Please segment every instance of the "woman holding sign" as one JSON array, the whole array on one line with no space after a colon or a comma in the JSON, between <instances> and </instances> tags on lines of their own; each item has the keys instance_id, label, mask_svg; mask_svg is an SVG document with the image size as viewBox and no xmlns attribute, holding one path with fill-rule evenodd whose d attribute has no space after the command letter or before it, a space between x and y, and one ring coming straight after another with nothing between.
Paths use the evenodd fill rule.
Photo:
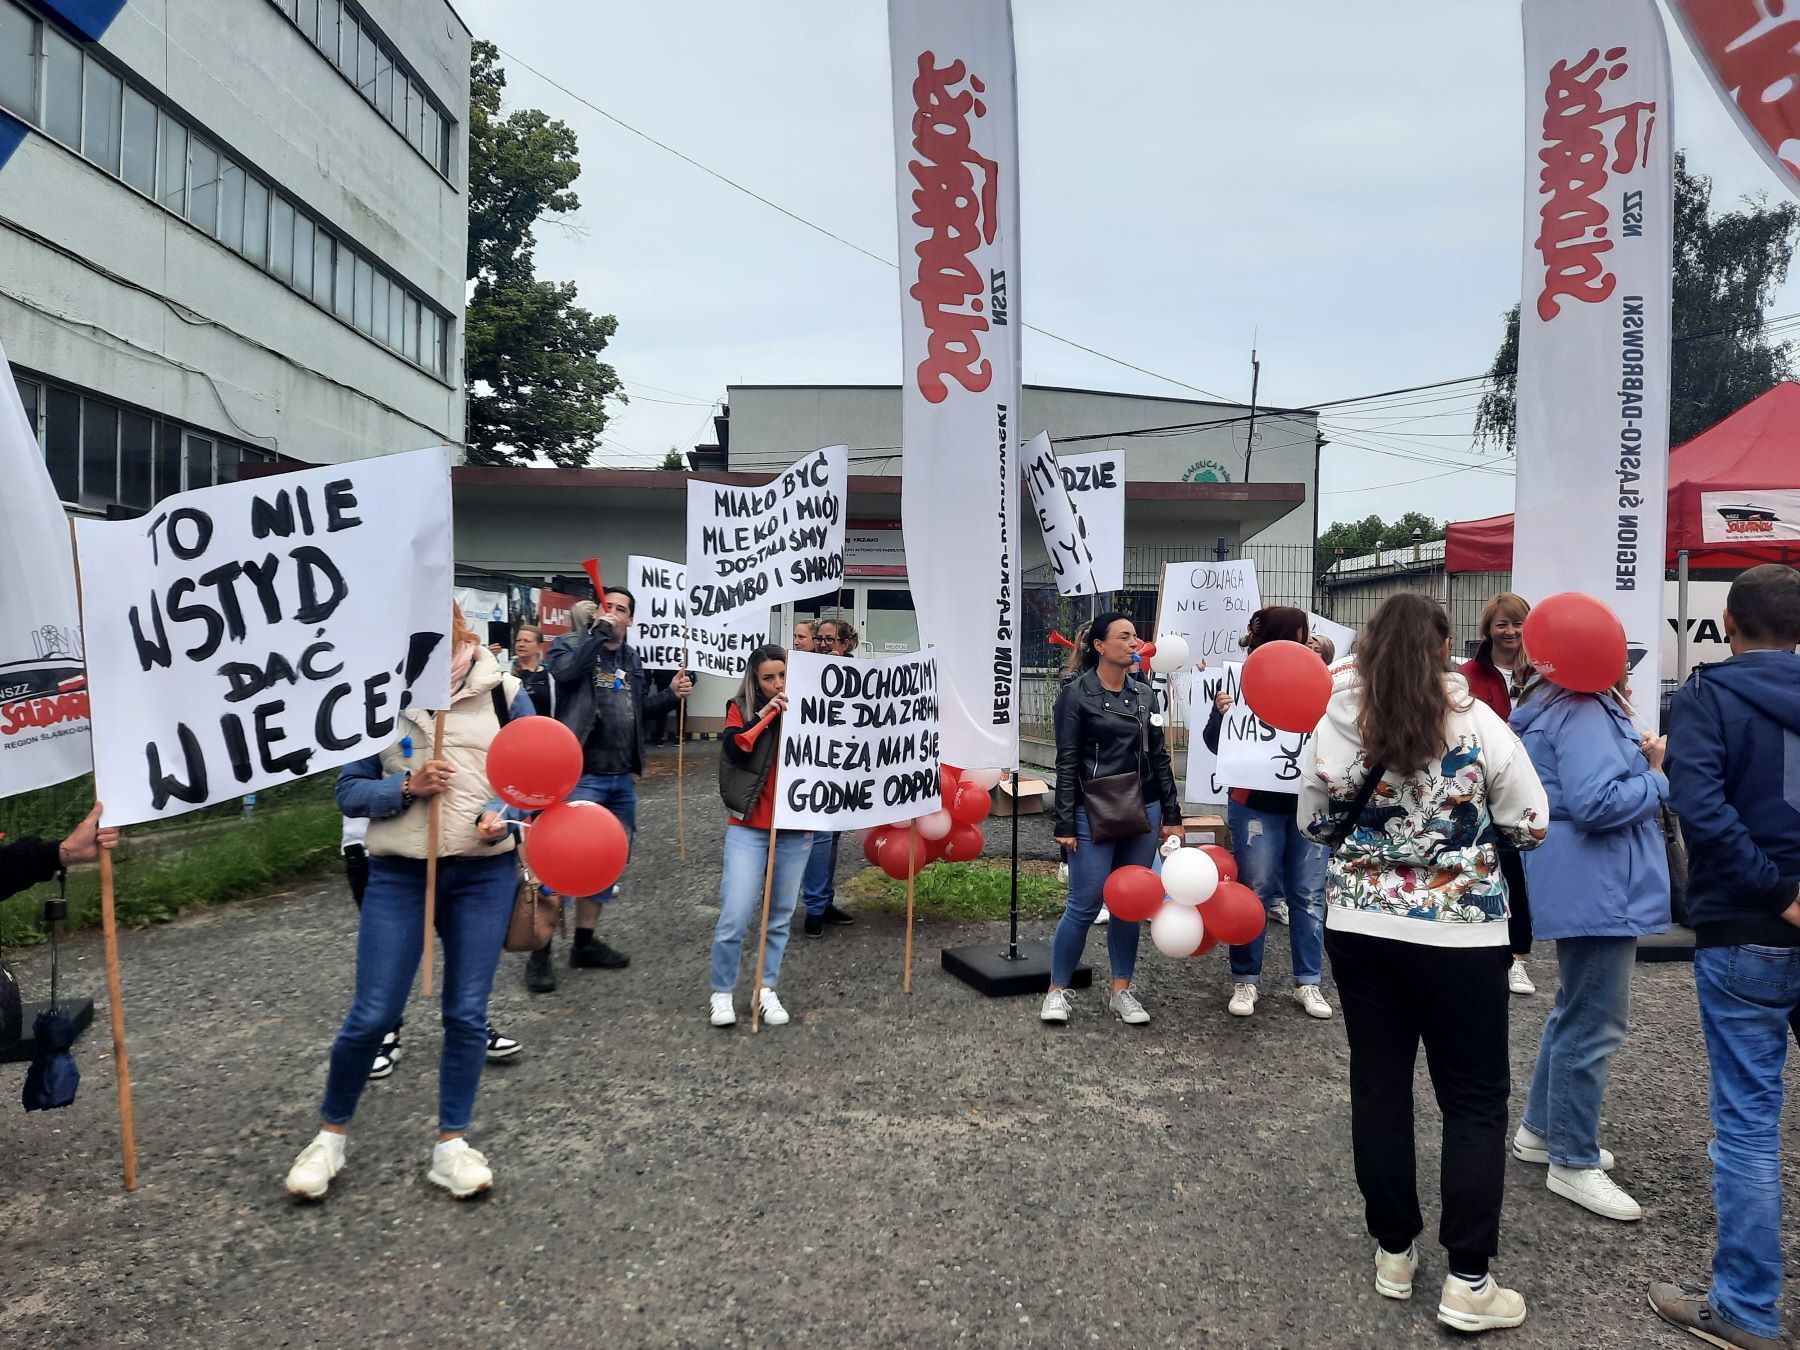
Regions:
<instances>
[{"instance_id":1,"label":"woman holding sign","mask_svg":"<svg viewBox=\"0 0 1800 1350\"><path fill-rule=\"evenodd\" d=\"M779 1027L790 1019L774 991L814 837L807 831L775 831L773 827L781 717L786 707L786 650L770 643L750 653L739 694L728 703L719 769L720 793L728 813L720 894L721 910L712 945L710 1023L716 1027L732 1026L737 1020L732 996L738 979L745 934L761 912L765 885L771 885L766 947L757 990L762 1024ZM774 849L772 880L769 866L771 845Z\"/></svg>"},{"instance_id":2,"label":"woman holding sign","mask_svg":"<svg viewBox=\"0 0 1800 1350\"><path fill-rule=\"evenodd\" d=\"M1110 611L1095 618L1081 646L1081 672L1062 687L1054 706L1057 768L1053 828L1058 844L1066 850L1070 871L1069 898L1053 940L1051 983L1039 1016L1046 1023L1067 1023L1070 1010L1068 989L1103 901L1105 882L1117 867L1153 865L1161 836L1181 838L1182 830L1178 794L1162 730L1152 718L1152 691L1131 677L1134 654L1141 644L1130 617ZM1108 950L1113 980L1110 1007L1127 1025L1142 1025L1151 1019L1130 988L1141 925L1114 917L1108 927Z\"/></svg>"},{"instance_id":3,"label":"woman holding sign","mask_svg":"<svg viewBox=\"0 0 1800 1350\"><path fill-rule=\"evenodd\" d=\"M321 1199L344 1164L347 1131L384 1035L399 1021L425 949L424 910L431 798L440 797L435 923L444 946L439 1132L427 1180L461 1200L491 1187L493 1177L484 1156L465 1142L488 1046L488 1000L513 906L517 877L514 839L500 802L491 798L486 771L487 750L505 719L533 714L531 703L457 612L454 619L450 677L451 703L445 714L441 757L433 757L434 716L412 708L398 718L395 741L380 753L341 768L335 796L344 815L367 817L368 882L360 912L355 997L331 1050L320 1132L298 1156L286 1178L286 1191L297 1198Z\"/></svg>"},{"instance_id":4,"label":"woman holding sign","mask_svg":"<svg viewBox=\"0 0 1800 1350\"><path fill-rule=\"evenodd\" d=\"M1327 1020L1334 1014L1322 993L1325 851L1302 833L1296 821L1297 794L1231 787L1227 812L1233 850L1247 885L1256 892L1271 915L1279 905L1287 909L1295 1000L1309 1016ZM1234 988L1227 1009L1234 1016L1247 1017L1253 1014L1258 997L1266 937L1260 933L1252 942L1228 948ZM1273 640L1309 643L1307 615L1301 609L1271 605L1253 613L1242 643L1250 652ZM1203 733L1204 744L1217 754L1224 717L1235 703L1230 693L1220 692Z\"/></svg>"}]
</instances>

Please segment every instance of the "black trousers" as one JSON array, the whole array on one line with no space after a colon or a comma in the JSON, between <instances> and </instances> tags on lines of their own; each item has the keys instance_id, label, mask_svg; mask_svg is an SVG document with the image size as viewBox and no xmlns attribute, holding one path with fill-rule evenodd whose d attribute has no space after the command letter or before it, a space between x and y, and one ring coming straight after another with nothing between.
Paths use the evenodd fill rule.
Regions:
<instances>
[{"instance_id":1,"label":"black trousers","mask_svg":"<svg viewBox=\"0 0 1800 1350\"><path fill-rule=\"evenodd\" d=\"M1515 956L1526 956L1531 952L1533 940L1528 890L1522 856L1517 850L1503 846L1498 849L1500 866L1509 893L1509 936L1511 953Z\"/></svg>"},{"instance_id":2,"label":"black trousers","mask_svg":"<svg viewBox=\"0 0 1800 1350\"><path fill-rule=\"evenodd\" d=\"M1509 1097L1507 947L1498 945L1462 949L1435 947L1327 929L1325 939L1349 1041L1353 1155L1369 1231L1388 1251L1402 1251L1424 1230L1417 1192L1414 1126L1414 1072L1419 1043L1424 1042L1429 1073L1443 1119L1440 1240L1459 1273L1480 1274L1497 1251L1504 1184Z\"/></svg>"}]
</instances>

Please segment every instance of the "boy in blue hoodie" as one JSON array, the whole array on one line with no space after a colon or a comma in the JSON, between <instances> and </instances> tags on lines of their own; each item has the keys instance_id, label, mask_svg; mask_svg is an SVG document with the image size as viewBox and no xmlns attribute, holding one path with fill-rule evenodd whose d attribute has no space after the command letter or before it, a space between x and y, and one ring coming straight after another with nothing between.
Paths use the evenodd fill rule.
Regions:
<instances>
[{"instance_id":1,"label":"boy in blue hoodie","mask_svg":"<svg viewBox=\"0 0 1800 1350\"><path fill-rule=\"evenodd\" d=\"M1718 1232L1710 1290L1653 1284L1649 1301L1664 1318L1724 1347L1782 1346L1779 1311L1782 1271L1779 1136L1789 1019L1800 1002L1800 654L1800 570L1766 564L1743 573L1731 586L1723 625L1734 656L1726 662L1698 667L1672 702L1668 754L1671 802L1680 817L1690 851L1689 920L1696 932L1695 977L1711 1072L1712 1157Z\"/></svg>"}]
</instances>

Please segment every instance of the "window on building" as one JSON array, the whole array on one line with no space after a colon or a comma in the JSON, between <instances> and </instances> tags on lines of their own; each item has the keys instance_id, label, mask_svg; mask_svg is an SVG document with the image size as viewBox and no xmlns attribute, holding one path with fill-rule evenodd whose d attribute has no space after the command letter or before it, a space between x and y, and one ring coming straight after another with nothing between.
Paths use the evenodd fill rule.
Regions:
<instances>
[{"instance_id":1,"label":"window on building","mask_svg":"<svg viewBox=\"0 0 1800 1350\"><path fill-rule=\"evenodd\" d=\"M245 201L247 176L241 165L223 159L220 174L220 190L218 239L228 247L239 252L243 251L245 232Z\"/></svg>"},{"instance_id":2,"label":"window on building","mask_svg":"<svg viewBox=\"0 0 1800 1350\"><path fill-rule=\"evenodd\" d=\"M339 39L338 32L341 13L340 0L318 0L318 25L316 45L328 60L335 62Z\"/></svg>"},{"instance_id":3,"label":"window on building","mask_svg":"<svg viewBox=\"0 0 1800 1350\"><path fill-rule=\"evenodd\" d=\"M270 237L270 268L276 277L285 282L291 282L293 278L292 267L296 213L293 204L284 197L276 193L272 209Z\"/></svg>"},{"instance_id":4,"label":"window on building","mask_svg":"<svg viewBox=\"0 0 1800 1350\"><path fill-rule=\"evenodd\" d=\"M442 376L446 369L446 320L435 311L426 311L425 333L429 335L429 344L422 353L425 358L424 364L432 371Z\"/></svg>"},{"instance_id":5,"label":"window on building","mask_svg":"<svg viewBox=\"0 0 1800 1350\"><path fill-rule=\"evenodd\" d=\"M357 87L365 98L373 102L375 91L378 46L376 37L371 29L359 26L359 37L357 71Z\"/></svg>"},{"instance_id":6,"label":"window on building","mask_svg":"<svg viewBox=\"0 0 1800 1350\"><path fill-rule=\"evenodd\" d=\"M186 215L187 147L187 135L185 127L164 113L160 121L159 199L162 205L178 214Z\"/></svg>"},{"instance_id":7,"label":"window on building","mask_svg":"<svg viewBox=\"0 0 1800 1350\"><path fill-rule=\"evenodd\" d=\"M224 441L217 442L215 457L215 480L220 483L233 482L238 479L239 448L235 443Z\"/></svg>"},{"instance_id":8,"label":"window on building","mask_svg":"<svg viewBox=\"0 0 1800 1350\"><path fill-rule=\"evenodd\" d=\"M427 159L434 165L440 165L440 149L441 117L433 110L427 110L424 121L424 142L422 148Z\"/></svg>"},{"instance_id":9,"label":"window on building","mask_svg":"<svg viewBox=\"0 0 1800 1350\"><path fill-rule=\"evenodd\" d=\"M78 148L81 139L82 89L82 53L80 48L52 27L44 24L42 31L45 51L44 74L44 131L70 148Z\"/></svg>"},{"instance_id":10,"label":"window on building","mask_svg":"<svg viewBox=\"0 0 1800 1350\"><path fill-rule=\"evenodd\" d=\"M359 255L355 260L354 326L366 333L372 331L372 314L374 275L370 262Z\"/></svg>"},{"instance_id":11,"label":"window on building","mask_svg":"<svg viewBox=\"0 0 1800 1350\"><path fill-rule=\"evenodd\" d=\"M47 391L44 441L47 465L60 499L68 503L78 503L80 495L80 445L81 401L79 395L51 386Z\"/></svg>"},{"instance_id":12,"label":"window on building","mask_svg":"<svg viewBox=\"0 0 1800 1350\"><path fill-rule=\"evenodd\" d=\"M214 485L213 466L213 443L210 439L190 433L184 434L186 477L185 487L189 490Z\"/></svg>"},{"instance_id":13,"label":"window on building","mask_svg":"<svg viewBox=\"0 0 1800 1350\"><path fill-rule=\"evenodd\" d=\"M34 439L41 442L41 434L39 428L39 408L40 388L36 383L17 378L15 381L28 424Z\"/></svg>"},{"instance_id":14,"label":"window on building","mask_svg":"<svg viewBox=\"0 0 1800 1350\"><path fill-rule=\"evenodd\" d=\"M390 325L390 310L391 282L384 272L375 271L373 277L373 291L371 335L378 341L385 344L388 340Z\"/></svg>"},{"instance_id":15,"label":"window on building","mask_svg":"<svg viewBox=\"0 0 1800 1350\"><path fill-rule=\"evenodd\" d=\"M155 500L159 501L166 497L182 490L182 439L178 430L166 424L161 427L156 447Z\"/></svg>"},{"instance_id":16,"label":"window on building","mask_svg":"<svg viewBox=\"0 0 1800 1350\"><path fill-rule=\"evenodd\" d=\"M244 235L244 256L257 266L265 266L268 255L269 206L270 192L268 186L254 177L247 177L245 189Z\"/></svg>"},{"instance_id":17,"label":"window on building","mask_svg":"<svg viewBox=\"0 0 1800 1350\"><path fill-rule=\"evenodd\" d=\"M313 276L312 297L315 303L327 311L332 310L333 262L334 239L324 229L315 229L313 249Z\"/></svg>"},{"instance_id":18,"label":"window on building","mask_svg":"<svg viewBox=\"0 0 1800 1350\"><path fill-rule=\"evenodd\" d=\"M83 126L82 152L84 156L115 176L120 172L120 137L123 84L119 77L92 60L85 63L85 112Z\"/></svg>"},{"instance_id":19,"label":"window on building","mask_svg":"<svg viewBox=\"0 0 1800 1350\"><path fill-rule=\"evenodd\" d=\"M36 123L37 118L37 20L11 5L0 5L0 107L5 107L27 121Z\"/></svg>"},{"instance_id":20,"label":"window on building","mask_svg":"<svg viewBox=\"0 0 1800 1350\"><path fill-rule=\"evenodd\" d=\"M191 137L189 146L190 178L187 219L209 237L216 234L219 211L220 185L220 157L217 151L197 137Z\"/></svg>"},{"instance_id":21,"label":"window on building","mask_svg":"<svg viewBox=\"0 0 1800 1350\"><path fill-rule=\"evenodd\" d=\"M296 212L294 227L293 260L293 285L304 294L310 295L313 288L313 274L315 229L312 220L302 213Z\"/></svg>"},{"instance_id":22,"label":"window on building","mask_svg":"<svg viewBox=\"0 0 1800 1350\"><path fill-rule=\"evenodd\" d=\"M118 453L119 411L115 406L84 398L82 412L80 504L90 507L101 507L118 500Z\"/></svg>"},{"instance_id":23,"label":"window on building","mask_svg":"<svg viewBox=\"0 0 1800 1350\"><path fill-rule=\"evenodd\" d=\"M394 283L389 293L388 343L397 350L404 350L404 315L406 292L402 285Z\"/></svg>"},{"instance_id":24,"label":"window on building","mask_svg":"<svg viewBox=\"0 0 1800 1350\"><path fill-rule=\"evenodd\" d=\"M146 196L156 197L157 108L151 101L136 89L127 87L124 92L121 176L127 184Z\"/></svg>"},{"instance_id":25,"label":"window on building","mask_svg":"<svg viewBox=\"0 0 1800 1350\"><path fill-rule=\"evenodd\" d=\"M394 86L394 69L392 60L388 53L378 47L376 55L376 78L374 98L377 111L390 120Z\"/></svg>"},{"instance_id":26,"label":"window on building","mask_svg":"<svg viewBox=\"0 0 1800 1350\"><path fill-rule=\"evenodd\" d=\"M120 417L120 444L119 501L129 507L148 508L154 500L152 481L156 449L156 424L153 418L141 413L122 410Z\"/></svg>"},{"instance_id":27,"label":"window on building","mask_svg":"<svg viewBox=\"0 0 1800 1350\"><path fill-rule=\"evenodd\" d=\"M341 246L337 249L333 312L347 322L352 321L354 312L354 272L355 254L347 247Z\"/></svg>"},{"instance_id":28,"label":"window on building","mask_svg":"<svg viewBox=\"0 0 1800 1350\"><path fill-rule=\"evenodd\" d=\"M311 41L317 41L319 7L318 0L298 0L295 15L295 22L303 34Z\"/></svg>"},{"instance_id":29,"label":"window on building","mask_svg":"<svg viewBox=\"0 0 1800 1350\"><path fill-rule=\"evenodd\" d=\"M419 332L421 307L419 299L409 293L405 298L403 321L401 351L408 359L418 363L420 356Z\"/></svg>"}]
</instances>

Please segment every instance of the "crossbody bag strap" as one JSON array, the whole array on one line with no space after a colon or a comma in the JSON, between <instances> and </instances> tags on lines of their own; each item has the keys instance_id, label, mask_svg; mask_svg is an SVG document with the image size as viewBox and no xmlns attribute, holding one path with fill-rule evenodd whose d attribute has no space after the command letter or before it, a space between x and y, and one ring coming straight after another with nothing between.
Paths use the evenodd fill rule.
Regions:
<instances>
[{"instance_id":1,"label":"crossbody bag strap","mask_svg":"<svg viewBox=\"0 0 1800 1350\"><path fill-rule=\"evenodd\" d=\"M1337 820L1323 842L1328 847L1328 852L1334 854L1341 847L1355 827L1386 771L1383 763L1372 764L1368 773L1346 811Z\"/></svg>"}]
</instances>

